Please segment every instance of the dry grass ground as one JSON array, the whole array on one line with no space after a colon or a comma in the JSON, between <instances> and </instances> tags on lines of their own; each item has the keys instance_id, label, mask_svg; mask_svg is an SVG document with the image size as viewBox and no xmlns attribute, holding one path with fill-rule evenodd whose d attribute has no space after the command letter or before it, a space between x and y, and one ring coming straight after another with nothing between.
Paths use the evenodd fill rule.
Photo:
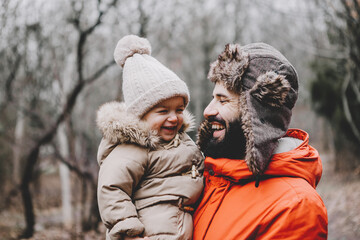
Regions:
<instances>
[{"instance_id":1,"label":"dry grass ground","mask_svg":"<svg viewBox=\"0 0 360 240\"><path fill-rule=\"evenodd\" d=\"M345 174L334 173L332 158L323 154L322 156L324 168L323 177L317 189L323 199L328 211L329 223L329 240L351 240L360 239L360 176L353 173ZM83 234L76 226L71 231L62 229L61 222L60 197L55 194L61 190L54 187L59 185L53 175L41 180L41 191L36 193L36 217L37 215L36 233L31 240L77 240L75 239L97 240L104 239L104 227L100 223L98 232L92 231ZM0 240L18 239L17 237L24 227L24 218L20 207L13 207L9 209L0 210ZM18 201L15 198L16 206L21 206L18 195Z\"/></svg>"},{"instance_id":2,"label":"dry grass ground","mask_svg":"<svg viewBox=\"0 0 360 240\"><path fill-rule=\"evenodd\" d=\"M334 166L333 159L329 156L325 155L321 155L322 157L324 169L322 178L317 190L321 196L326 206L328 212L329 228L328 240L356 240L360 239L360 175L355 171L351 173L333 173Z\"/></svg>"},{"instance_id":3,"label":"dry grass ground","mask_svg":"<svg viewBox=\"0 0 360 240\"><path fill-rule=\"evenodd\" d=\"M34 235L30 240L101 240L105 239L105 228L101 222L98 231L91 231L84 233L75 227L74 229L68 230L63 229L61 223L61 209L57 208L43 211L37 211L36 215L37 215L36 233ZM19 236L24 228L24 222L22 213L17 212L13 210L14 211L3 211L0 215L0 240L12 240L19 239L18 235Z\"/></svg>"}]
</instances>

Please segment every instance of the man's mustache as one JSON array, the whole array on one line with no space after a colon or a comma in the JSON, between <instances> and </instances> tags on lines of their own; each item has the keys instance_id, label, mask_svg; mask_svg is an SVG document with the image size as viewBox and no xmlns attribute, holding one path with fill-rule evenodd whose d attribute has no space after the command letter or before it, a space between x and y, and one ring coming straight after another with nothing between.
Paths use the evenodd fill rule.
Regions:
<instances>
[{"instance_id":1,"label":"man's mustache","mask_svg":"<svg viewBox=\"0 0 360 240\"><path fill-rule=\"evenodd\" d=\"M210 116L206 119L209 123L213 122L217 122L225 126L226 126L226 122L221 118L217 116Z\"/></svg>"}]
</instances>

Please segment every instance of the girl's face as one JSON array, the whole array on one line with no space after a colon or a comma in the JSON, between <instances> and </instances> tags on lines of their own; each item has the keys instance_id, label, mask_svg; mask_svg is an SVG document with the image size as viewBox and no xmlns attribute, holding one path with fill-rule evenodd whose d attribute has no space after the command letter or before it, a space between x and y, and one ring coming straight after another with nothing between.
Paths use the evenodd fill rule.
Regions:
<instances>
[{"instance_id":1,"label":"girl's face","mask_svg":"<svg viewBox=\"0 0 360 240\"><path fill-rule=\"evenodd\" d=\"M183 97L177 96L179 97L173 97L165 100L161 102L155 106L141 118L144 120L150 125L151 129L156 130L161 139L168 142L172 140L176 135L179 130L183 124L183 112L185 108L184 101Z\"/></svg>"}]
</instances>

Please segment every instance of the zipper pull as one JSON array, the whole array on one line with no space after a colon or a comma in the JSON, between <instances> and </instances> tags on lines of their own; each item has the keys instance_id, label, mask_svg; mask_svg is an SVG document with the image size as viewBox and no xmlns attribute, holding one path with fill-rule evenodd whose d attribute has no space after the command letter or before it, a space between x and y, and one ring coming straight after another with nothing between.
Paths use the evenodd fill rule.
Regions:
<instances>
[{"instance_id":1,"label":"zipper pull","mask_svg":"<svg viewBox=\"0 0 360 240\"><path fill-rule=\"evenodd\" d=\"M197 176L199 176L199 172L196 167L195 165L192 165L191 175L194 180Z\"/></svg>"}]
</instances>

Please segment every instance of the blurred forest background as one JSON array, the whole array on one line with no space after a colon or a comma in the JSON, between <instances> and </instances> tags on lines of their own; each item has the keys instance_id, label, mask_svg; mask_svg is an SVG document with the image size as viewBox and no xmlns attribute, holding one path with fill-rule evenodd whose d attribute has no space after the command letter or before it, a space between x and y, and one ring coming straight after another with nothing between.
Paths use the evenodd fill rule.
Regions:
<instances>
[{"instance_id":1,"label":"blurred forest background","mask_svg":"<svg viewBox=\"0 0 360 240\"><path fill-rule=\"evenodd\" d=\"M266 42L280 50L297 69L300 79L300 96L294 111L291 126L303 129L310 133L310 143L319 150L324 166L323 177L317 190L321 195L328 210L329 220L329 239L360 239L360 31L360 0L272 0L172 0L1 0L0 17L0 239L104 239L104 228L99 217L96 199L96 190L98 166L96 161L97 149L101 135L95 124L96 111L100 105L108 101L121 100L121 69L113 62L113 51L118 40L126 34L135 34L147 37L153 46L152 55L178 74L188 84L192 98L189 108L196 116L197 124L202 120L202 112L210 100L213 86L206 78L210 62L214 61L226 43Z\"/></svg>"}]
</instances>

